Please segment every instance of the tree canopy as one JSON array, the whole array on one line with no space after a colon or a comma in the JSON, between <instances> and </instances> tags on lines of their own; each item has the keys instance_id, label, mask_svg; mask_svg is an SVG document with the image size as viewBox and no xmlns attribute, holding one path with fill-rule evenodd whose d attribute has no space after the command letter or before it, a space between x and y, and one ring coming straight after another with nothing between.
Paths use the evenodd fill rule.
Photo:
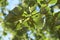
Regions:
<instances>
[{"instance_id":1,"label":"tree canopy","mask_svg":"<svg viewBox=\"0 0 60 40\"><path fill-rule=\"evenodd\" d=\"M6 8L7 4L8 6L9 4L7 0L0 0L0 6L1 10L0 15L0 22L2 26L4 29L4 30L3 34L6 35L7 35L5 31L10 31L13 35L13 36L12 40L59 40L60 38L60 0L22 0L18 1L22 3L17 4L19 5L17 6L11 10L7 10ZM8 12L8 14L6 14L6 9ZM3 15L4 19L2 17Z\"/></svg>"}]
</instances>

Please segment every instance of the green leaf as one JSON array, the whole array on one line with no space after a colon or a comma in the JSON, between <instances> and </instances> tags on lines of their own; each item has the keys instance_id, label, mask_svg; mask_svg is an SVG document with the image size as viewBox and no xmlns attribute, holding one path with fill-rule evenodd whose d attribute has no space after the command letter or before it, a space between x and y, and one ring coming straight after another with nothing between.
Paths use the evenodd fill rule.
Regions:
<instances>
[{"instance_id":1,"label":"green leaf","mask_svg":"<svg viewBox=\"0 0 60 40\"><path fill-rule=\"evenodd\" d=\"M0 22L4 21L2 20L4 19L0 17Z\"/></svg>"},{"instance_id":2,"label":"green leaf","mask_svg":"<svg viewBox=\"0 0 60 40\"><path fill-rule=\"evenodd\" d=\"M17 24L16 30L17 30L21 29L21 25L19 21Z\"/></svg>"},{"instance_id":3,"label":"green leaf","mask_svg":"<svg viewBox=\"0 0 60 40\"><path fill-rule=\"evenodd\" d=\"M0 16L3 16L3 13L0 13Z\"/></svg>"},{"instance_id":4,"label":"green leaf","mask_svg":"<svg viewBox=\"0 0 60 40\"><path fill-rule=\"evenodd\" d=\"M52 0L48 3L51 4L56 4L57 2L57 0Z\"/></svg>"},{"instance_id":5,"label":"green leaf","mask_svg":"<svg viewBox=\"0 0 60 40\"><path fill-rule=\"evenodd\" d=\"M39 4L41 0L37 0L37 1Z\"/></svg>"},{"instance_id":6,"label":"green leaf","mask_svg":"<svg viewBox=\"0 0 60 40\"><path fill-rule=\"evenodd\" d=\"M56 30L60 29L60 25L58 25L57 27L56 25Z\"/></svg>"},{"instance_id":7,"label":"green leaf","mask_svg":"<svg viewBox=\"0 0 60 40\"><path fill-rule=\"evenodd\" d=\"M7 34L7 32L3 32L3 35L6 36Z\"/></svg>"}]
</instances>

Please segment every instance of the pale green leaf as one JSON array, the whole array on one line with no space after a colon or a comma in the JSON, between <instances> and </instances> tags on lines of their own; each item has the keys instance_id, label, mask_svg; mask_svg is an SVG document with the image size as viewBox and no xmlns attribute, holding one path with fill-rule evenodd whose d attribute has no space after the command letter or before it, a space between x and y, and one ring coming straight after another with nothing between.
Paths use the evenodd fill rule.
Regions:
<instances>
[{"instance_id":1,"label":"pale green leaf","mask_svg":"<svg viewBox=\"0 0 60 40\"><path fill-rule=\"evenodd\" d=\"M3 13L0 13L0 16L3 16Z\"/></svg>"},{"instance_id":2,"label":"pale green leaf","mask_svg":"<svg viewBox=\"0 0 60 40\"><path fill-rule=\"evenodd\" d=\"M52 0L48 3L51 4L56 4L57 2L57 0Z\"/></svg>"},{"instance_id":3,"label":"pale green leaf","mask_svg":"<svg viewBox=\"0 0 60 40\"><path fill-rule=\"evenodd\" d=\"M0 22L4 21L2 20L4 19L0 17Z\"/></svg>"}]
</instances>

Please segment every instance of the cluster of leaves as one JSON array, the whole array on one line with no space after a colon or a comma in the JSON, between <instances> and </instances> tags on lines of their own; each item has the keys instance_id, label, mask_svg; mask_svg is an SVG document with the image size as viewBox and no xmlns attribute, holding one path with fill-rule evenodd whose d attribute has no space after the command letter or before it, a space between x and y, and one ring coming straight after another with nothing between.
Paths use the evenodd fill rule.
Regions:
<instances>
[{"instance_id":1,"label":"cluster of leaves","mask_svg":"<svg viewBox=\"0 0 60 40\"><path fill-rule=\"evenodd\" d=\"M29 38L27 33L29 30L33 32L35 39L35 40L50 40L50 39L57 40L60 39L60 14L59 14L60 12L57 12L55 14L54 9L55 7L58 7L60 9L60 1L59 0L22 0L22 3L19 4L18 7L16 7L13 10L9 11L9 14L6 16L4 15L5 19L3 20L2 26L4 24L4 29L7 30L11 31L13 33L14 37L13 40L28 40ZM37 7L40 9L39 11L38 10L36 10ZM46 37L48 33L49 34L48 37ZM49 5L52 5L52 6L49 6ZM31 40L34 40L31 38ZM53 6L52 4L54 4ZM1 12L4 13L4 12ZM34 33L34 32L36 32ZM3 11L3 10L2 10Z\"/></svg>"},{"instance_id":2,"label":"cluster of leaves","mask_svg":"<svg viewBox=\"0 0 60 40\"><path fill-rule=\"evenodd\" d=\"M0 7L5 7L7 4L8 6L8 4L7 0L0 0Z\"/></svg>"}]
</instances>

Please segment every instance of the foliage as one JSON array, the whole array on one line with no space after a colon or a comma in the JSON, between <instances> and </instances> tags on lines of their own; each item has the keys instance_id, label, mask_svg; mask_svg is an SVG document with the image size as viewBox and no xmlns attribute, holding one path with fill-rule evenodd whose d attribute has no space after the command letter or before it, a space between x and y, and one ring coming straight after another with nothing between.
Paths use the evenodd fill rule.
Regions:
<instances>
[{"instance_id":1,"label":"foliage","mask_svg":"<svg viewBox=\"0 0 60 40\"><path fill-rule=\"evenodd\" d=\"M55 10L57 6L58 9L60 9L60 1L58 0L22 0L22 3L21 3L16 7L12 10L8 10L9 14L7 15L8 14L4 13L5 7L7 4L8 3L7 0L4 1L5 0L0 0L0 5L2 6L0 6L2 11L0 16L4 16L4 19L1 19L0 17L0 20L4 29L6 29L3 31L10 31L13 35L14 36L12 40L28 40L28 39L32 40L34 39L29 37L27 33L29 31L33 32L30 34L34 34L32 35L36 38L34 40L49 40L53 39L51 40L56 40L60 39L60 11L56 12L54 12L54 8ZM37 6L39 9L40 10L36 10ZM5 2L6 1L6 4L4 4ZM7 33L3 34L6 35L6 34ZM53 4L55 5L52 5ZM50 5L52 6L49 6Z\"/></svg>"}]
</instances>

